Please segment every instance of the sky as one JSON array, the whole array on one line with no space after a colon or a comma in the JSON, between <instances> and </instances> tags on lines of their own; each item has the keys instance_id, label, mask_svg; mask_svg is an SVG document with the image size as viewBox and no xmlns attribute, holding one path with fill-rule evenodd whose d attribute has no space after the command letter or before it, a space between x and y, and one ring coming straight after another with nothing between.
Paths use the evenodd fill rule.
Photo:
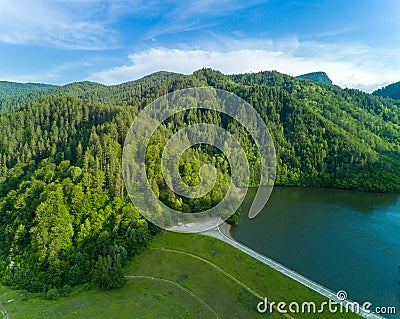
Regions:
<instances>
[{"instance_id":1,"label":"sky","mask_svg":"<svg viewBox=\"0 0 400 319\"><path fill-rule=\"evenodd\" d=\"M203 67L210 67L226 74L274 70L294 76L315 71L325 71L335 84L370 92L387 84L400 81L400 0L328 0L286 1L188 0L35 0L0 0L0 80L18 82L37 82L61 85L73 82L88 80L106 84L116 84L134 80L160 70L189 74Z\"/></svg>"}]
</instances>

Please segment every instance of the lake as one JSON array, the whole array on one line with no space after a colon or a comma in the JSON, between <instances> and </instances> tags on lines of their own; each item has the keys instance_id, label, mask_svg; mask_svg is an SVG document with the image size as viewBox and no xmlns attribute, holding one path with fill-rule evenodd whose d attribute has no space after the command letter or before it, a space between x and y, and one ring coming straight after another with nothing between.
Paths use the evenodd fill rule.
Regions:
<instances>
[{"instance_id":1,"label":"lake","mask_svg":"<svg viewBox=\"0 0 400 319\"><path fill-rule=\"evenodd\" d=\"M397 268L400 264L400 194L385 194L340 190L313 188L282 188L276 187L263 211L255 219L248 219L247 213L256 189L250 189L242 207L242 212L238 225L231 230L233 238L264 255L334 291L345 290L348 294L348 298L361 303L369 300L374 306L396 306L398 314L400 310L400 276ZM397 316L387 316L389 318L400 318Z\"/></svg>"}]
</instances>

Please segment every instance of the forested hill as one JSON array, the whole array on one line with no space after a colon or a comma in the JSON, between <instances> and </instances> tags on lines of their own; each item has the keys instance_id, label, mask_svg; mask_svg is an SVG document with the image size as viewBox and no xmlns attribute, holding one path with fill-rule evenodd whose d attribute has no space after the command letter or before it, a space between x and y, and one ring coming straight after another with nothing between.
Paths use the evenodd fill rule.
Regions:
<instances>
[{"instance_id":1,"label":"forested hill","mask_svg":"<svg viewBox=\"0 0 400 319\"><path fill-rule=\"evenodd\" d=\"M4 81L0 81L0 99L2 99L6 97L12 97L18 95L29 93L33 92L46 90L55 86L47 84L31 83L17 83Z\"/></svg>"},{"instance_id":2,"label":"forested hill","mask_svg":"<svg viewBox=\"0 0 400 319\"><path fill-rule=\"evenodd\" d=\"M387 97L394 99L400 100L400 82L396 82L398 83L394 83L382 88L377 90L371 94L378 96Z\"/></svg>"},{"instance_id":3,"label":"forested hill","mask_svg":"<svg viewBox=\"0 0 400 319\"><path fill-rule=\"evenodd\" d=\"M334 85L333 84L331 80L325 72L311 72L313 73L309 73L297 76L297 78L299 78L313 81L318 83L330 85Z\"/></svg>"},{"instance_id":4,"label":"forested hill","mask_svg":"<svg viewBox=\"0 0 400 319\"><path fill-rule=\"evenodd\" d=\"M136 81L113 86L107 86L89 82L77 83L7 99L6 106L0 114L0 273L4 283L33 291L41 291L91 281L103 289L108 289L122 284L122 267L127 256L132 256L142 251L151 236L157 232L157 228L144 220L126 195L121 169L122 146L127 132L136 114L151 101L170 92L187 87L209 86L229 91L245 99L257 110L268 125L275 144L278 163L276 185L316 186L357 189L371 191L400 191L400 101L381 98L355 90L345 90L295 78L276 72L228 75L208 69L202 69L190 75L159 72ZM232 120L212 111L198 110L176 115L157 130L149 146L146 157L148 177L153 189L166 204L175 209L190 213L205 209L218 203L229 185L229 166L225 157L213 148L205 146L190 149L182 155L182 179L192 186L199 184L198 169L205 163L213 163L219 172L216 187L201 199L182 198L172 192L161 177L160 159L163 147L173 133L191 123L206 121L227 128L243 146L251 164L250 183L255 186L259 179L259 154L245 130Z\"/></svg>"},{"instance_id":5,"label":"forested hill","mask_svg":"<svg viewBox=\"0 0 400 319\"><path fill-rule=\"evenodd\" d=\"M400 140L400 101L386 100L354 89L343 89L333 86L325 86L295 78L274 71L234 75L229 76L209 69L202 69L188 76L169 72L158 72L135 81L112 86L107 86L91 82L79 82L37 93L38 97L31 95L22 96L10 101L9 105L18 106L16 113L30 112L35 105L49 98L54 99L56 105L61 100L77 98L87 105L97 104L97 109L110 108L117 108L113 113L118 114L125 110L135 113L153 100L177 89L198 86L211 86L232 92L243 98L255 107L267 122L273 135L281 164L278 168L278 184L315 185L373 190L390 190L394 187L392 179L388 184L385 177L391 176L396 168L391 166L397 164ZM13 151L7 155L5 144L0 144L0 154L8 159L4 163L8 168L18 161L41 158L34 156L27 156L20 148L26 137L26 133L20 142L7 147ZM377 186L378 180L365 177L371 173L364 170L370 169L376 165L383 165L385 169L377 171L373 174L385 175L384 182ZM63 146L49 143L54 148L65 153L65 145L71 147L70 143L63 142ZM41 153L31 146L30 153ZM107 121L115 120L115 115L110 115ZM123 142L124 136L119 136L118 142ZM43 129L44 123L36 123ZM363 169L356 168L359 164ZM365 176L360 178L364 171Z\"/></svg>"},{"instance_id":6,"label":"forested hill","mask_svg":"<svg viewBox=\"0 0 400 319\"><path fill-rule=\"evenodd\" d=\"M103 103L125 104L134 97L132 94L132 90L138 91L140 94L140 88L150 88L161 84L168 79L181 77L183 75L169 72L158 72L142 78L138 80L117 85L111 86L107 86L93 82L86 81L82 82L77 82L58 87L56 86L51 87L47 90L42 90L32 91L27 94L22 95L9 98L0 99L0 109L9 110L14 108L19 105L23 105L32 100L51 95L56 96L73 96L82 99L87 99Z\"/></svg>"}]
</instances>

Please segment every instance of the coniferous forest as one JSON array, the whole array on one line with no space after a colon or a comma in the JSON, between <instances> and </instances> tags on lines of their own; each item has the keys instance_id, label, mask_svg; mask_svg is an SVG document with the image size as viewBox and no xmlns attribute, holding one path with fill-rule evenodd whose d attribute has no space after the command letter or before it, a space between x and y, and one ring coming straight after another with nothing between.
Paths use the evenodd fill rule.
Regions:
<instances>
[{"instance_id":1,"label":"coniferous forest","mask_svg":"<svg viewBox=\"0 0 400 319\"><path fill-rule=\"evenodd\" d=\"M384 97L388 97L394 99L400 99L400 82L396 82L398 83L394 83L382 88L375 91L371 94L378 96Z\"/></svg>"},{"instance_id":2,"label":"coniferous forest","mask_svg":"<svg viewBox=\"0 0 400 319\"><path fill-rule=\"evenodd\" d=\"M34 292L44 292L57 288L91 282L102 289L109 289L123 285L123 266L128 258L140 253L159 229L144 219L127 196L122 175L121 160L124 139L137 113L155 99L178 89L209 86L234 93L252 105L265 121L274 140L277 158L276 186L316 186L382 192L400 192L400 101L371 95L354 89L346 89L291 77L277 72L228 75L209 69L202 69L190 75L159 72L136 81L113 86L84 82L9 95L0 93L0 275L4 284ZM192 110L176 115L161 126L155 133L147 150L146 160L148 177L153 189L166 204L175 209L190 213L212 206L220 201L229 183L229 166L224 155L214 148L205 146L191 148L183 156L181 166L182 179L189 185L199 184L198 170L204 162L213 163L220 175L212 192L200 199L181 198L172 192L161 177L160 160L164 145L172 134L189 124L204 122L213 123L233 132L245 150L251 166L250 185L258 185L259 154L245 130L232 120L212 111ZM238 216L233 216L229 222L235 223Z\"/></svg>"}]
</instances>

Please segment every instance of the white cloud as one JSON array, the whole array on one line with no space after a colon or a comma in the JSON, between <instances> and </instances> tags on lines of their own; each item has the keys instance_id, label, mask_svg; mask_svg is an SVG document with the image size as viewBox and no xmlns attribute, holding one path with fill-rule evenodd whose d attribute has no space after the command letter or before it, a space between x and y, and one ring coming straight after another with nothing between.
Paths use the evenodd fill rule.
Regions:
<instances>
[{"instance_id":1,"label":"white cloud","mask_svg":"<svg viewBox=\"0 0 400 319\"><path fill-rule=\"evenodd\" d=\"M114 84L133 80L154 72L162 70L188 74L203 67L210 67L228 74L269 70L276 70L293 76L314 71L325 71L335 83L343 87L357 88L369 92L389 83L400 81L400 55L390 54L359 45L329 44L310 42L300 42L294 37L277 41L267 40L239 40L226 43L214 49L210 48L206 50L185 48L172 49L163 47L137 52L129 56L129 63L124 65L92 74L89 79L107 84Z\"/></svg>"},{"instance_id":2,"label":"white cloud","mask_svg":"<svg viewBox=\"0 0 400 319\"><path fill-rule=\"evenodd\" d=\"M25 44L46 45L72 49L99 49L109 47L112 42L113 33L102 20L102 10L104 10L103 2L98 0L85 0L81 1L69 0L59 0L55 1L41 0L15 0L11 1L5 0L0 0L0 42L15 44Z\"/></svg>"},{"instance_id":3,"label":"white cloud","mask_svg":"<svg viewBox=\"0 0 400 319\"><path fill-rule=\"evenodd\" d=\"M165 1L154 0L30 0L0 0L0 42L11 44L25 44L40 45L64 48L68 49L87 50L114 48L118 46L118 33L124 30L117 30L120 19L125 16L140 18L160 17L160 23L150 28L148 38L161 34L178 32L196 29L204 28L204 24L194 21L198 18L203 19L206 12L208 16L222 16L250 5L254 0L250 1L244 5L236 0L222 0L216 3L211 0L200 2L196 0L182 1L169 0Z\"/></svg>"}]
</instances>

